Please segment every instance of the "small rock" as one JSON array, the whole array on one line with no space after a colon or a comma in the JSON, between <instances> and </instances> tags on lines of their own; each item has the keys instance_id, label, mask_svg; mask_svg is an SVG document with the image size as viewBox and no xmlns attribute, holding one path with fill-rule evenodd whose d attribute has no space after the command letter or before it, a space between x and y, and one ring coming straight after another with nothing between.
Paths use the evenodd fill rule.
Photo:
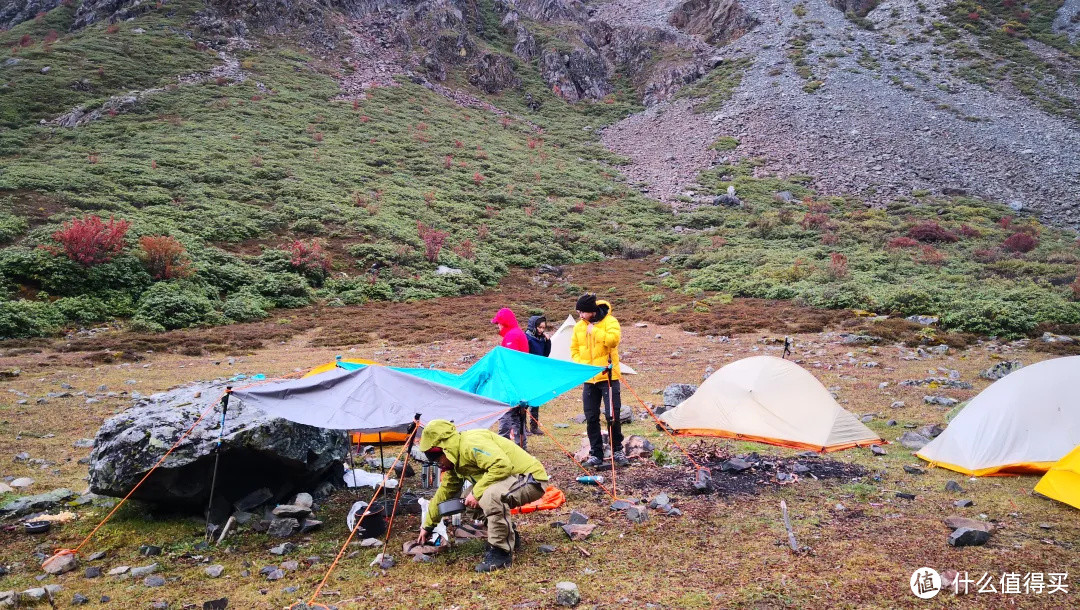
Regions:
<instances>
[{"instance_id":1,"label":"small rock","mask_svg":"<svg viewBox=\"0 0 1080 610\"><path fill-rule=\"evenodd\" d=\"M944 524L951 530L955 530L964 528L984 531L991 534L994 530L994 526L990 523L960 516L949 516L943 520Z\"/></svg>"},{"instance_id":2,"label":"small rock","mask_svg":"<svg viewBox=\"0 0 1080 610\"><path fill-rule=\"evenodd\" d=\"M960 508L965 508L974 506L974 502L969 499L962 499L954 502L954 506Z\"/></svg>"},{"instance_id":3,"label":"small rock","mask_svg":"<svg viewBox=\"0 0 1080 610\"><path fill-rule=\"evenodd\" d=\"M166 601L156 601L151 604L151 610L167 610L169 607L169 603Z\"/></svg>"},{"instance_id":4,"label":"small rock","mask_svg":"<svg viewBox=\"0 0 1080 610\"><path fill-rule=\"evenodd\" d=\"M940 396L930 396L928 395L923 397L924 403L946 407L953 407L959 404L959 400L950 397Z\"/></svg>"},{"instance_id":5,"label":"small rock","mask_svg":"<svg viewBox=\"0 0 1080 610\"><path fill-rule=\"evenodd\" d=\"M950 480L945 484L945 490L949 492L960 493L964 491L960 484L956 481Z\"/></svg>"},{"instance_id":6,"label":"small rock","mask_svg":"<svg viewBox=\"0 0 1080 610\"><path fill-rule=\"evenodd\" d=\"M101 577L103 573L101 568L96 566L86 568L84 574L84 578L91 579Z\"/></svg>"},{"instance_id":7,"label":"small rock","mask_svg":"<svg viewBox=\"0 0 1080 610\"><path fill-rule=\"evenodd\" d=\"M283 555L291 552L296 548L294 544L289 542L286 542L269 549L270 554Z\"/></svg>"},{"instance_id":8,"label":"small rock","mask_svg":"<svg viewBox=\"0 0 1080 610\"><path fill-rule=\"evenodd\" d=\"M567 581L562 581L557 583L556 588L556 601L557 605L562 606L572 607L576 606L580 603L581 599L578 587L575 583Z\"/></svg>"},{"instance_id":9,"label":"small rock","mask_svg":"<svg viewBox=\"0 0 1080 610\"><path fill-rule=\"evenodd\" d=\"M647 510L637 506L632 506L626 510L626 516L632 523L639 524L647 522L649 518L649 515Z\"/></svg>"},{"instance_id":10,"label":"small rock","mask_svg":"<svg viewBox=\"0 0 1080 610\"><path fill-rule=\"evenodd\" d=\"M299 569L299 564L296 560L291 560L282 563L280 567L284 570L291 572Z\"/></svg>"},{"instance_id":11,"label":"small rock","mask_svg":"<svg viewBox=\"0 0 1080 610\"><path fill-rule=\"evenodd\" d=\"M374 547L381 546L382 541L376 538L367 538L360 542L360 547L367 547L369 548Z\"/></svg>"},{"instance_id":12,"label":"small rock","mask_svg":"<svg viewBox=\"0 0 1080 610\"><path fill-rule=\"evenodd\" d=\"M549 545L540 545L538 548L539 552L546 554L553 553L556 551L556 547Z\"/></svg>"},{"instance_id":13,"label":"small rock","mask_svg":"<svg viewBox=\"0 0 1080 610\"><path fill-rule=\"evenodd\" d=\"M46 562L43 568L46 573L53 575L57 575L65 573L75 569L78 565L78 561L76 555L72 554L62 554Z\"/></svg>"},{"instance_id":14,"label":"small rock","mask_svg":"<svg viewBox=\"0 0 1080 610\"><path fill-rule=\"evenodd\" d=\"M143 582L145 586L150 587L155 587L164 586L166 583L165 579L159 575L152 575L145 578Z\"/></svg>"},{"instance_id":15,"label":"small rock","mask_svg":"<svg viewBox=\"0 0 1080 610\"><path fill-rule=\"evenodd\" d=\"M583 541L587 539L595 529L597 526L594 524L568 524L561 527L563 530L570 539L574 541Z\"/></svg>"},{"instance_id":16,"label":"small rock","mask_svg":"<svg viewBox=\"0 0 1080 610\"><path fill-rule=\"evenodd\" d=\"M310 507L303 507L292 505L279 505L273 509L272 514L276 517L283 519L291 518L296 519L305 518L311 514ZM273 535L277 535L280 537L286 537L292 534L279 535L272 532L267 532ZM273 523L270 528L274 528ZM277 518L275 521L281 520ZM281 527L285 527L283 524Z\"/></svg>"},{"instance_id":17,"label":"small rock","mask_svg":"<svg viewBox=\"0 0 1080 610\"><path fill-rule=\"evenodd\" d=\"M299 531L300 534L304 534L319 529L323 525L323 521L307 518L309 519L304 519L301 523Z\"/></svg>"},{"instance_id":18,"label":"small rock","mask_svg":"<svg viewBox=\"0 0 1080 610\"><path fill-rule=\"evenodd\" d=\"M952 533L948 539L948 545L955 547L978 546L984 545L989 541L991 534L985 531L967 528L959 528Z\"/></svg>"},{"instance_id":19,"label":"small rock","mask_svg":"<svg viewBox=\"0 0 1080 610\"><path fill-rule=\"evenodd\" d=\"M271 581L275 581L285 577L285 573L282 569L275 569L271 571L266 575L267 580Z\"/></svg>"},{"instance_id":20,"label":"small rock","mask_svg":"<svg viewBox=\"0 0 1080 610\"><path fill-rule=\"evenodd\" d=\"M131 578L136 578L153 574L158 568L158 564L154 563L146 566L131 568L130 572Z\"/></svg>"},{"instance_id":21,"label":"small rock","mask_svg":"<svg viewBox=\"0 0 1080 610\"><path fill-rule=\"evenodd\" d=\"M22 477L12 480L9 485L13 488L18 489L26 488L34 484L34 480L30 478L26 477Z\"/></svg>"},{"instance_id":22,"label":"small rock","mask_svg":"<svg viewBox=\"0 0 1080 610\"><path fill-rule=\"evenodd\" d=\"M297 519L293 518L275 518L270 524L267 530L268 535L280 538L286 538L294 534L299 527L299 523Z\"/></svg>"},{"instance_id":23,"label":"small rock","mask_svg":"<svg viewBox=\"0 0 1080 610\"><path fill-rule=\"evenodd\" d=\"M871 423L874 419L874 415L872 414L868 414L861 417L860 420L862 423L867 424Z\"/></svg>"},{"instance_id":24,"label":"small rock","mask_svg":"<svg viewBox=\"0 0 1080 610\"><path fill-rule=\"evenodd\" d=\"M108 570L107 574L111 576L117 576L125 574L130 571L130 566L119 566Z\"/></svg>"},{"instance_id":25,"label":"small rock","mask_svg":"<svg viewBox=\"0 0 1080 610\"><path fill-rule=\"evenodd\" d=\"M218 564L207 567L205 570L206 575L212 578L218 578L223 574L224 570L224 566Z\"/></svg>"},{"instance_id":26,"label":"small rock","mask_svg":"<svg viewBox=\"0 0 1080 610\"><path fill-rule=\"evenodd\" d=\"M655 508L666 505L668 505L672 502L667 494L662 492L655 497L649 502L648 506L651 508Z\"/></svg>"},{"instance_id":27,"label":"small rock","mask_svg":"<svg viewBox=\"0 0 1080 610\"><path fill-rule=\"evenodd\" d=\"M139 547L139 554L145 556L157 556L161 554L162 550L160 546L147 545L143 545Z\"/></svg>"},{"instance_id":28,"label":"small rock","mask_svg":"<svg viewBox=\"0 0 1080 610\"><path fill-rule=\"evenodd\" d=\"M751 465L746 460L739 458L731 458L723 463L721 466L721 470L725 472L733 472L737 473L742 472L751 468Z\"/></svg>"},{"instance_id":29,"label":"small rock","mask_svg":"<svg viewBox=\"0 0 1080 610\"><path fill-rule=\"evenodd\" d=\"M13 457L13 461L18 462L24 462L29 460L31 456L28 452L20 452Z\"/></svg>"},{"instance_id":30,"label":"small rock","mask_svg":"<svg viewBox=\"0 0 1080 610\"><path fill-rule=\"evenodd\" d=\"M84 595L80 593L76 593L73 597L72 601L72 605L83 605L89 603L89 598Z\"/></svg>"},{"instance_id":31,"label":"small rock","mask_svg":"<svg viewBox=\"0 0 1080 610\"><path fill-rule=\"evenodd\" d=\"M610 509L616 511L623 511L628 509L633 505L625 500L616 500L610 505Z\"/></svg>"},{"instance_id":32,"label":"small rock","mask_svg":"<svg viewBox=\"0 0 1080 610\"><path fill-rule=\"evenodd\" d=\"M1012 361L1002 361L985 370L980 373L980 377L990 380L996 380L1000 379L1024 366L1021 361L1014 360Z\"/></svg>"},{"instance_id":33,"label":"small rock","mask_svg":"<svg viewBox=\"0 0 1080 610\"><path fill-rule=\"evenodd\" d=\"M202 610L226 610L228 606L228 598L223 597L218 599L208 600L203 603ZM303 610L307 608L307 606L303 604L299 604L294 607L297 610Z\"/></svg>"},{"instance_id":34,"label":"small rock","mask_svg":"<svg viewBox=\"0 0 1080 610\"><path fill-rule=\"evenodd\" d=\"M892 403L890 404L891 408L902 408L906 406L904 401L899 401L899 400Z\"/></svg>"},{"instance_id":35,"label":"small rock","mask_svg":"<svg viewBox=\"0 0 1080 610\"><path fill-rule=\"evenodd\" d=\"M576 510L575 510L570 513L568 524L574 525L587 524L589 520L588 516Z\"/></svg>"},{"instance_id":36,"label":"small rock","mask_svg":"<svg viewBox=\"0 0 1080 610\"><path fill-rule=\"evenodd\" d=\"M553 426L557 429L567 429L570 427L569 424L563 423L557 423Z\"/></svg>"},{"instance_id":37,"label":"small rock","mask_svg":"<svg viewBox=\"0 0 1080 610\"><path fill-rule=\"evenodd\" d=\"M311 495L307 493L299 493L295 498L292 504L299 507L304 508L311 509L313 503L313 499Z\"/></svg>"},{"instance_id":38,"label":"small rock","mask_svg":"<svg viewBox=\"0 0 1080 610\"><path fill-rule=\"evenodd\" d=\"M903 467L904 471L910 474L917 475L921 475L926 474L927 471L925 469L909 464L905 464Z\"/></svg>"}]
</instances>

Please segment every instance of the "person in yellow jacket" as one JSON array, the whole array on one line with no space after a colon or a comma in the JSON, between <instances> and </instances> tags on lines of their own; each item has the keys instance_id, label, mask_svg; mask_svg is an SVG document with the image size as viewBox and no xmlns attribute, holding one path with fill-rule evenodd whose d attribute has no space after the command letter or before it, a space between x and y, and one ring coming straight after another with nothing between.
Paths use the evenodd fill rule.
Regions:
<instances>
[{"instance_id":1,"label":"person in yellow jacket","mask_svg":"<svg viewBox=\"0 0 1080 610\"><path fill-rule=\"evenodd\" d=\"M625 466L629 463L622 448L623 438L620 419L621 402L618 346L621 340L621 328L617 319L611 314L611 304L604 300L597 301L595 294L584 294L577 300L576 307L579 318L573 329L570 348L572 360L577 363L605 367L604 371L583 384L583 406L590 446L590 456L582 465L589 467L603 467L604 446L599 417L602 402L611 440L612 460L616 465Z\"/></svg>"},{"instance_id":2,"label":"person in yellow jacket","mask_svg":"<svg viewBox=\"0 0 1080 610\"><path fill-rule=\"evenodd\" d=\"M459 496L466 480L474 484L464 500L466 508L482 510L487 520L487 552L482 562L476 566L476 572L488 572L511 566L512 552L520 546L520 539L510 517L511 509L540 499L545 492L549 478L544 466L534 457L511 441L484 428L459 432L451 421L434 419L423 429L419 447L429 461L438 462L444 474L423 518L418 543L424 543L441 517L438 505L442 502Z\"/></svg>"}]
</instances>

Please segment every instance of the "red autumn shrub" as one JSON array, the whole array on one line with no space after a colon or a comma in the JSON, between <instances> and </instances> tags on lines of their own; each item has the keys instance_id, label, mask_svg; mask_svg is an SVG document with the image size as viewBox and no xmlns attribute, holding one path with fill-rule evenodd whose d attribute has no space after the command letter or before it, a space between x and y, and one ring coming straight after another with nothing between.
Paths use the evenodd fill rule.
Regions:
<instances>
[{"instance_id":1,"label":"red autumn shrub","mask_svg":"<svg viewBox=\"0 0 1080 610\"><path fill-rule=\"evenodd\" d=\"M1039 241L1037 237L1027 232L1022 231L1014 233L1003 242L1003 247L1007 250L1017 253L1027 253L1034 249L1039 245Z\"/></svg>"},{"instance_id":2,"label":"red autumn shrub","mask_svg":"<svg viewBox=\"0 0 1080 610\"><path fill-rule=\"evenodd\" d=\"M710 241L713 247L723 247L728 243L726 238L719 236L714 235L710 237Z\"/></svg>"},{"instance_id":3,"label":"red autumn shrub","mask_svg":"<svg viewBox=\"0 0 1080 610\"><path fill-rule=\"evenodd\" d=\"M300 240L295 240L285 248L290 256L290 265L294 270L306 274L310 272L325 274L330 271L331 261L329 253L325 251L321 242L317 240L307 242Z\"/></svg>"},{"instance_id":4,"label":"red autumn shrub","mask_svg":"<svg viewBox=\"0 0 1080 610\"><path fill-rule=\"evenodd\" d=\"M455 140L454 144L455 148L463 148L463 142L460 140Z\"/></svg>"},{"instance_id":5,"label":"red autumn shrub","mask_svg":"<svg viewBox=\"0 0 1080 610\"><path fill-rule=\"evenodd\" d=\"M360 118L361 123L366 123L370 121L370 117L366 115L362 115Z\"/></svg>"},{"instance_id":6,"label":"red autumn shrub","mask_svg":"<svg viewBox=\"0 0 1080 610\"><path fill-rule=\"evenodd\" d=\"M1005 216L998 221L998 225L1003 229L1008 229L1011 225L1014 217L1009 216Z\"/></svg>"},{"instance_id":7,"label":"red autumn shrub","mask_svg":"<svg viewBox=\"0 0 1080 610\"><path fill-rule=\"evenodd\" d=\"M500 124L504 129L508 128L512 125L512 121L509 117L503 116L500 120Z\"/></svg>"},{"instance_id":8,"label":"red autumn shrub","mask_svg":"<svg viewBox=\"0 0 1080 610\"><path fill-rule=\"evenodd\" d=\"M64 253L67 258L85 267L89 267L110 261L123 250L125 243L124 238L130 226L129 222L110 217L107 223L97 216L89 215L81 219L73 219L64 225L62 229L53 233L52 238L61 244Z\"/></svg>"},{"instance_id":9,"label":"red autumn shrub","mask_svg":"<svg viewBox=\"0 0 1080 610\"><path fill-rule=\"evenodd\" d=\"M49 30L46 34L43 39L43 43L50 44L58 40L59 36L58 32L55 30Z\"/></svg>"},{"instance_id":10,"label":"red autumn shrub","mask_svg":"<svg viewBox=\"0 0 1080 610\"><path fill-rule=\"evenodd\" d=\"M486 223L482 223L477 230L477 236L480 241L485 240L489 236L490 232L489 228Z\"/></svg>"},{"instance_id":11,"label":"red autumn shrub","mask_svg":"<svg viewBox=\"0 0 1080 610\"><path fill-rule=\"evenodd\" d=\"M478 172L476 172L473 176L473 180L476 186L477 185L478 186L482 184L484 180L484 176Z\"/></svg>"},{"instance_id":12,"label":"red autumn shrub","mask_svg":"<svg viewBox=\"0 0 1080 610\"><path fill-rule=\"evenodd\" d=\"M999 254L997 250L988 248L981 248L973 251L973 257L977 262L984 263L991 263L997 261L999 257Z\"/></svg>"},{"instance_id":13,"label":"red autumn shrub","mask_svg":"<svg viewBox=\"0 0 1080 610\"><path fill-rule=\"evenodd\" d=\"M433 263L437 261L439 253L448 235L446 231L441 231L427 225L420 221L417 221L417 227L418 235L423 242L425 247L425 259Z\"/></svg>"},{"instance_id":14,"label":"red autumn shrub","mask_svg":"<svg viewBox=\"0 0 1080 610\"><path fill-rule=\"evenodd\" d=\"M804 229L827 229L832 226L829 221L829 217L824 213L819 212L815 213L807 212L799 224Z\"/></svg>"},{"instance_id":15,"label":"red autumn shrub","mask_svg":"<svg viewBox=\"0 0 1080 610\"><path fill-rule=\"evenodd\" d=\"M535 212L535 208L532 206L524 206L523 211L527 217L532 217Z\"/></svg>"},{"instance_id":16,"label":"red autumn shrub","mask_svg":"<svg viewBox=\"0 0 1080 610\"><path fill-rule=\"evenodd\" d=\"M155 160L152 159L150 165L151 169L157 169L158 167L158 165Z\"/></svg>"},{"instance_id":17,"label":"red autumn shrub","mask_svg":"<svg viewBox=\"0 0 1080 610\"><path fill-rule=\"evenodd\" d=\"M141 250L139 257L150 274L157 280L164 280L184 277L188 277L194 273L192 269L184 247L174 236L144 236L139 239Z\"/></svg>"},{"instance_id":18,"label":"red autumn shrub","mask_svg":"<svg viewBox=\"0 0 1080 610\"><path fill-rule=\"evenodd\" d=\"M834 252L830 254L830 261L828 271L829 275L834 279L842 279L847 277L849 273L848 266L848 260L846 256L841 253Z\"/></svg>"},{"instance_id":19,"label":"red autumn shrub","mask_svg":"<svg viewBox=\"0 0 1080 610\"><path fill-rule=\"evenodd\" d=\"M821 240L822 244L827 245L834 245L838 243L840 239L838 235L832 232L822 234Z\"/></svg>"},{"instance_id":20,"label":"red autumn shrub","mask_svg":"<svg viewBox=\"0 0 1080 610\"><path fill-rule=\"evenodd\" d=\"M320 132L316 132L315 134L314 132L313 139L317 142L322 142L324 139L324 134Z\"/></svg>"},{"instance_id":21,"label":"red autumn shrub","mask_svg":"<svg viewBox=\"0 0 1080 610\"><path fill-rule=\"evenodd\" d=\"M456 254L462 258L469 260L473 260L475 257L475 253L472 241L468 238L461 242L455 251Z\"/></svg>"},{"instance_id":22,"label":"red autumn shrub","mask_svg":"<svg viewBox=\"0 0 1080 610\"><path fill-rule=\"evenodd\" d=\"M920 263L932 265L941 265L945 263L946 259L945 254L929 245L923 245L920 253L916 260Z\"/></svg>"},{"instance_id":23,"label":"red autumn shrub","mask_svg":"<svg viewBox=\"0 0 1080 610\"><path fill-rule=\"evenodd\" d=\"M453 165L453 157L450 155L446 155L444 159L444 168L447 169L451 169Z\"/></svg>"},{"instance_id":24,"label":"red autumn shrub","mask_svg":"<svg viewBox=\"0 0 1080 610\"><path fill-rule=\"evenodd\" d=\"M106 34L114 34L118 32L120 27L116 24L112 24L108 26L107 26L105 30Z\"/></svg>"},{"instance_id":25,"label":"red autumn shrub","mask_svg":"<svg viewBox=\"0 0 1080 610\"><path fill-rule=\"evenodd\" d=\"M427 205L430 206L434 203L437 194L433 191L428 191L424 193L423 197Z\"/></svg>"},{"instance_id":26,"label":"red autumn shrub","mask_svg":"<svg viewBox=\"0 0 1080 610\"><path fill-rule=\"evenodd\" d=\"M956 235L942 227L936 221L924 221L910 228L907 233L908 237L924 243L950 243L958 240Z\"/></svg>"},{"instance_id":27,"label":"red autumn shrub","mask_svg":"<svg viewBox=\"0 0 1080 610\"><path fill-rule=\"evenodd\" d=\"M585 202L578 202L570 207L569 211L575 213L580 213L584 212L585 208Z\"/></svg>"},{"instance_id":28,"label":"red autumn shrub","mask_svg":"<svg viewBox=\"0 0 1080 610\"><path fill-rule=\"evenodd\" d=\"M965 237L972 238L976 238L981 237L981 232L977 229L967 224L963 224L958 230L959 234Z\"/></svg>"},{"instance_id":29,"label":"red autumn shrub","mask_svg":"<svg viewBox=\"0 0 1080 610\"><path fill-rule=\"evenodd\" d=\"M914 247L918 245L918 242L914 239L904 236L899 236L890 240L887 244L887 248L891 249L908 248Z\"/></svg>"}]
</instances>

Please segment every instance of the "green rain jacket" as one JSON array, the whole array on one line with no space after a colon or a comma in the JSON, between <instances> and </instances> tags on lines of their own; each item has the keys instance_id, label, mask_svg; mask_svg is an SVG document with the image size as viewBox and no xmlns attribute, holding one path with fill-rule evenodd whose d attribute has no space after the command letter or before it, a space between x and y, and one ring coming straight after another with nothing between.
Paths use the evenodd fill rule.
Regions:
<instances>
[{"instance_id":1,"label":"green rain jacket","mask_svg":"<svg viewBox=\"0 0 1080 610\"><path fill-rule=\"evenodd\" d=\"M508 439L500 436L487 429L476 429L458 433L454 424L446 420L433 420L424 428L420 442L420 451L426 451L434 447L440 447L447 458L454 466L453 470L443 473L441 483L430 503L424 519L424 527L433 527L439 520L439 503L458 496L466 479L473 482L472 494L478 501L489 486L510 476L531 474L537 481L547 481L549 477L541 463L535 458Z\"/></svg>"}]
</instances>

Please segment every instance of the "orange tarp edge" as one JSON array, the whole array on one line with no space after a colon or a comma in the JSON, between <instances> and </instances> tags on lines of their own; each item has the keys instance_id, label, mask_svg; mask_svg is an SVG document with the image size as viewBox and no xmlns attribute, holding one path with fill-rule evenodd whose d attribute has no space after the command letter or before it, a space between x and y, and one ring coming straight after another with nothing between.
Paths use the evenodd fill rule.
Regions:
<instances>
[{"instance_id":1,"label":"orange tarp edge","mask_svg":"<svg viewBox=\"0 0 1080 610\"><path fill-rule=\"evenodd\" d=\"M857 447L861 447L888 443L883 439L878 439L840 444L828 446L815 445L793 441L733 433L723 430L701 429L683 429L674 431L675 435L684 436L714 437L757 442L794 449L799 449L820 452L831 452L844 450Z\"/></svg>"},{"instance_id":2,"label":"orange tarp edge","mask_svg":"<svg viewBox=\"0 0 1080 610\"><path fill-rule=\"evenodd\" d=\"M1053 466L1055 462L1044 462L1022 463L1012 464L976 470L967 469L963 467L942 462L938 462L927 460L928 464L932 466L940 467L976 477L985 476L1009 476L1042 474L1047 472Z\"/></svg>"},{"instance_id":3,"label":"orange tarp edge","mask_svg":"<svg viewBox=\"0 0 1080 610\"><path fill-rule=\"evenodd\" d=\"M338 368L337 367L338 361L335 360L313 368L303 375L303 377L308 377ZM364 359L346 359L339 362L354 364L371 365L378 365L378 363Z\"/></svg>"}]
</instances>

